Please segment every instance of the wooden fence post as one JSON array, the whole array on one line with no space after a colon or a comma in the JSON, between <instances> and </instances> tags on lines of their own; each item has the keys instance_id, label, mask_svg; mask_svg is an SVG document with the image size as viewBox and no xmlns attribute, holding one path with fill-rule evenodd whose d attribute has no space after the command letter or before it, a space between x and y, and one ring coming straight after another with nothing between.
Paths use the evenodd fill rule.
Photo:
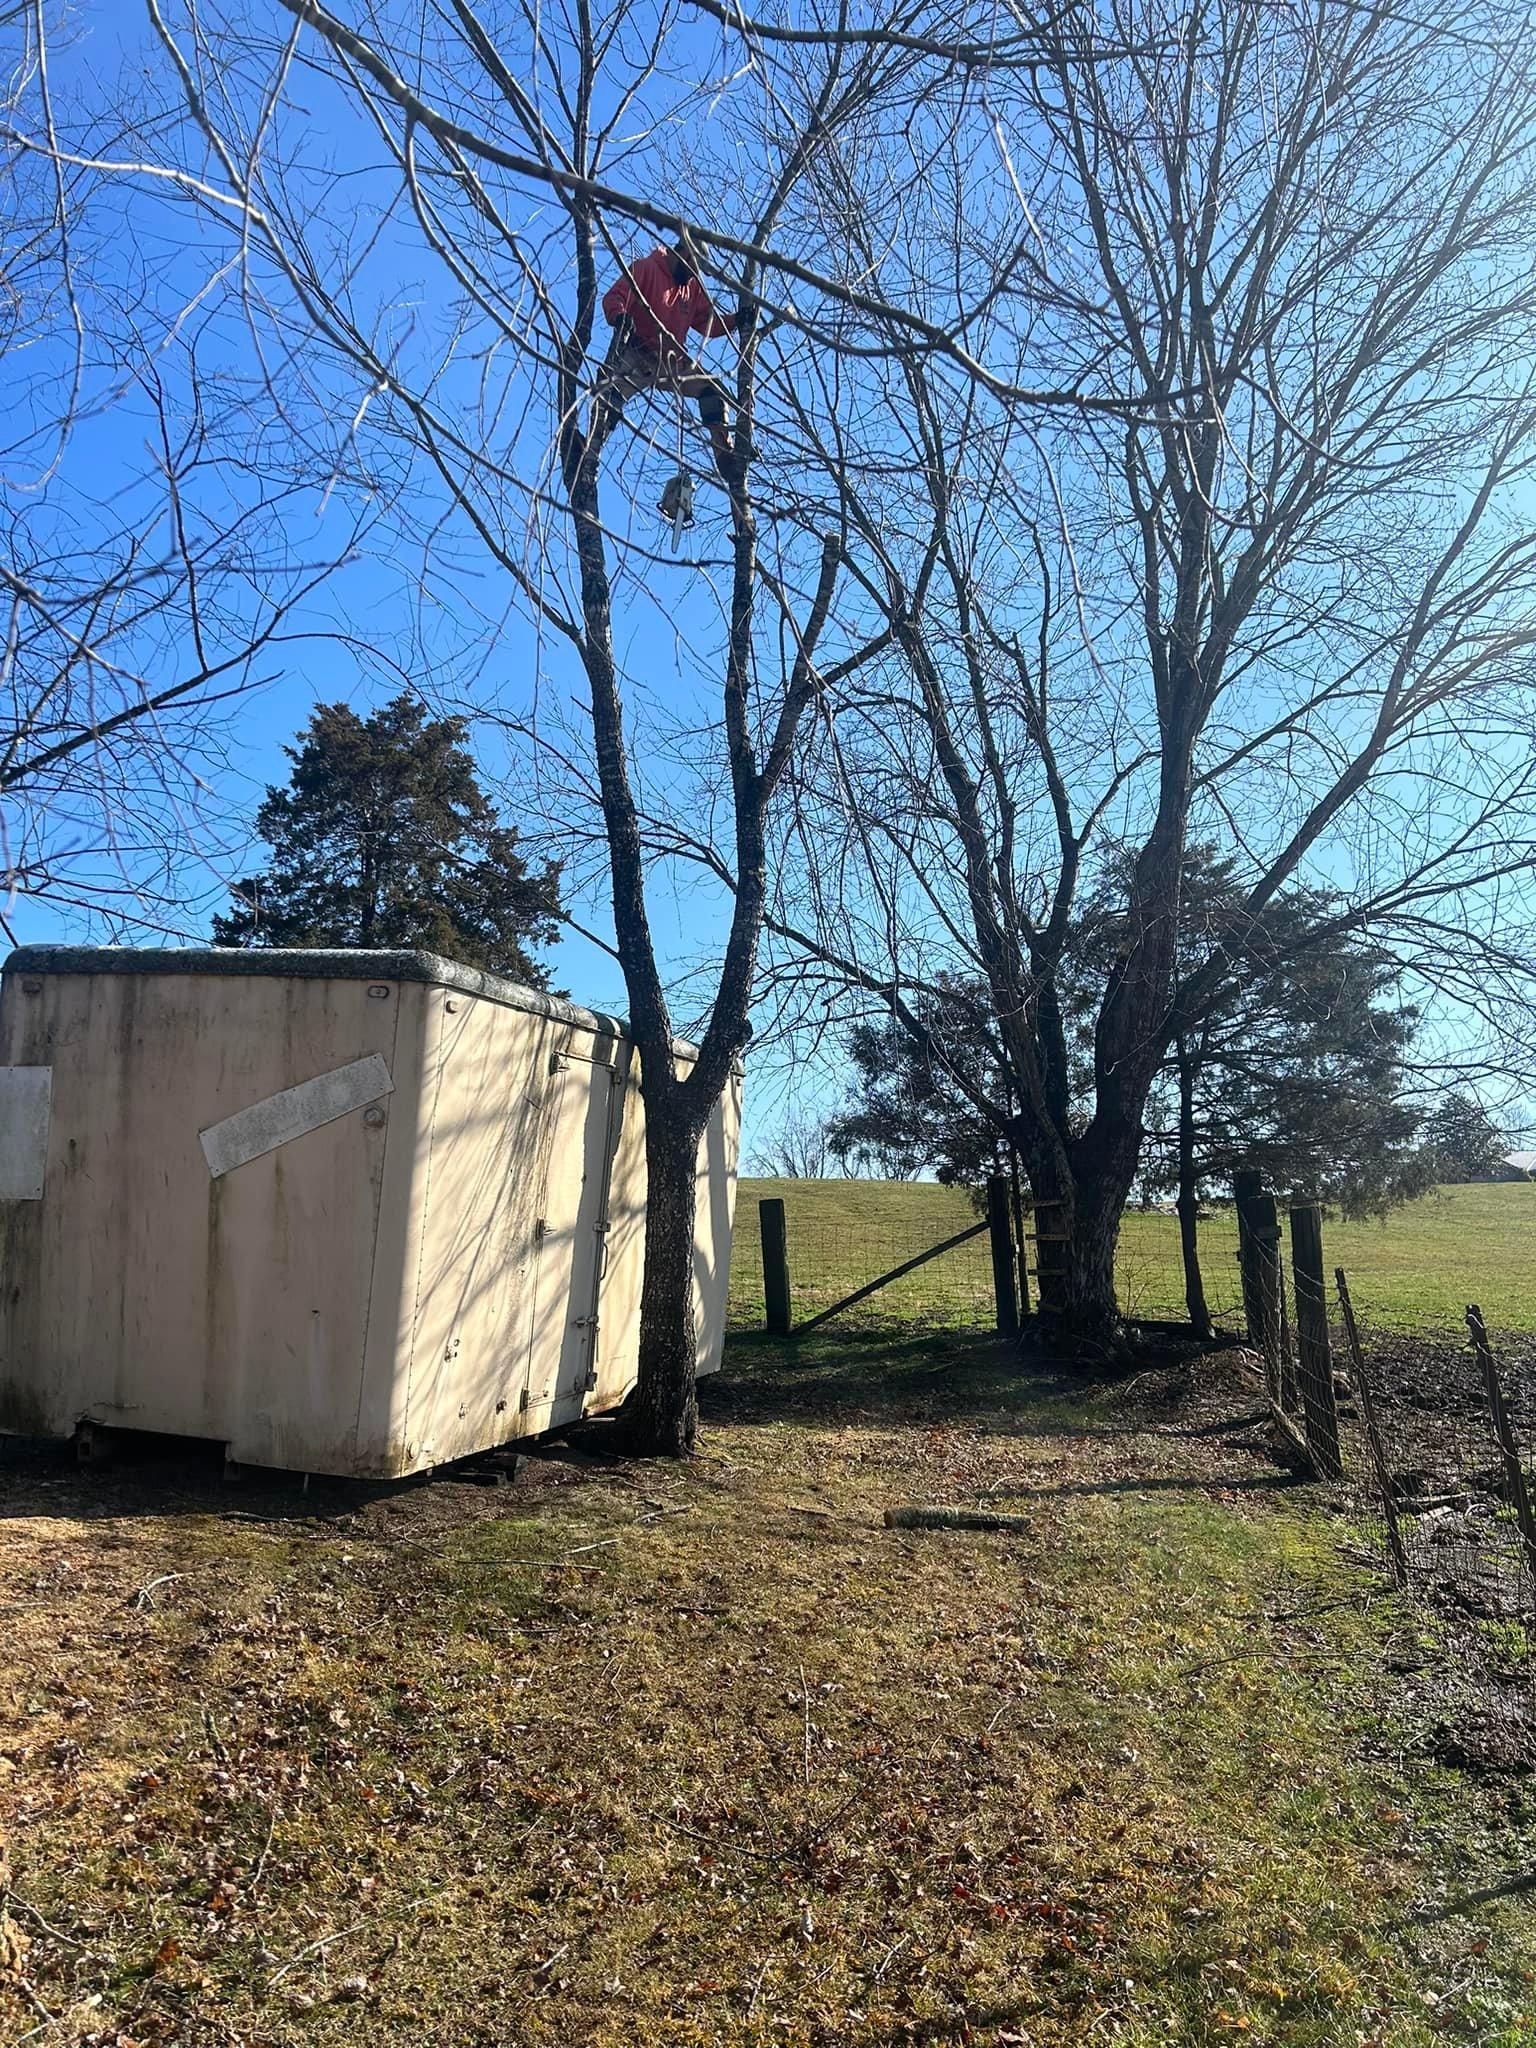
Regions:
<instances>
[{"instance_id":1,"label":"wooden fence post","mask_svg":"<svg viewBox=\"0 0 1536 2048\"><path fill-rule=\"evenodd\" d=\"M1344 1476L1330 1349L1320 1210L1314 1203L1291 1208L1291 1231L1299 1382L1307 1437L1320 1476L1336 1479Z\"/></svg>"},{"instance_id":2,"label":"wooden fence post","mask_svg":"<svg viewBox=\"0 0 1536 2048\"><path fill-rule=\"evenodd\" d=\"M791 1334L792 1321L785 1204L783 1198L762 1198L759 1203L760 1230L765 1302L765 1328L768 1335L786 1337Z\"/></svg>"},{"instance_id":3,"label":"wooden fence post","mask_svg":"<svg viewBox=\"0 0 1536 2048\"><path fill-rule=\"evenodd\" d=\"M1392 1481L1355 1319L1345 1271L1342 1267L1335 1269L1335 1279L1363 1416L1371 1460L1382 1502L1392 1575L1399 1588L1406 1589L1409 1583L1409 1570L1401 1533Z\"/></svg>"},{"instance_id":4,"label":"wooden fence post","mask_svg":"<svg viewBox=\"0 0 1536 2048\"><path fill-rule=\"evenodd\" d=\"M1258 1320L1257 1345L1263 1357L1274 1396L1282 1404L1295 1405L1295 1384L1286 1385L1291 1378L1289 1358L1285 1354L1281 1301L1283 1282L1281 1236L1277 1206L1273 1196L1261 1195L1250 1205L1249 1218L1255 1256L1255 1291Z\"/></svg>"},{"instance_id":5,"label":"wooden fence post","mask_svg":"<svg viewBox=\"0 0 1536 2048\"><path fill-rule=\"evenodd\" d=\"M1015 1271L1009 1183L1003 1175L991 1175L987 1181L987 1207L998 1335L1007 1338L1017 1337L1020 1325Z\"/></svg>"},{"instance_id":6,"label":"wooden fence post","mask_svg":"<svg viewBox=\"0 0 1536 2048\"><path fill-rule=\"evenodd\" d=\"M1263 1192L1261 1175L1254 1169L1242 1169L1233 1178L1238 1227L1240 1275L1248 1340L1265 1360L1267 1386L1271 1400L1283 1408L1294 1407L1294 1387L1288 1387L1289 1365L1282 1312L1283 1290L1281 1235L1275 1198Z\"/></svg>"},{"instance_id":7,"label":"wooden fence post","mask_svg":"<svg viewBox=\"0 0 1536 2048\"><path fill-rule=\"evenodd\" d=\"M1253 1348L1263 1351L1263 1321L1261 1311L1261 1256L1254 1241L1252 1210L1255 1203L1263 1199L1262 1176L1256 1169L1239 1169L1234 1176L1233 1188L1238 1230L1240 1279L1248 1341Z\"/></svg>"},{"instance_id":8,"label":"wooden fence post","mask_svg":"<svg viewBox=\"0 0 1536 2048\"><path fill-rule=\"evenodd\" d=\"M1483 1374L1490 1419L1504 1474L1505 1488L1514 1509L1527 1565L1536 1579L1536 1516L1533 1511L1520 1454L1480 1307L1469 1303L1465 1318Z\"/></svg>"}]
</instances>

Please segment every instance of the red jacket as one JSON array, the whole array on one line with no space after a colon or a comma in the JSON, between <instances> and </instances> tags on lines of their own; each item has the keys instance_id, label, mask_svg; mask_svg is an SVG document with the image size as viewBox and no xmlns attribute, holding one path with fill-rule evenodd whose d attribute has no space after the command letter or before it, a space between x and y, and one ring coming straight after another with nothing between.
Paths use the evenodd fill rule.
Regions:
<instances>
[{"instance_id":1,"label":"red jacket","mask_svg":"<svg viewBox=\"0 0 1536 2048\"><path fill-rule=\"evenodd\" d=\"M668 357L678 350L686 354L688 333L694 329L707 339L734 331L734 317L718 315L702 283L692 275L681 285L674 280L672 253L659 246L619 278L603 296L603 311L611 325L628 316L637 342L652 353Z\"/></svg>"}]
</instances>

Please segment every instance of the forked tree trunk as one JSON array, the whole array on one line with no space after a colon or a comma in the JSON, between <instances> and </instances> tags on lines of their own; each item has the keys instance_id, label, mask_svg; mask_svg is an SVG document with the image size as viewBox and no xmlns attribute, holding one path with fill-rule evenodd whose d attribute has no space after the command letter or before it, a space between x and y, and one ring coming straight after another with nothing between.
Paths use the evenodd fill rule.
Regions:
<instances>
[{"instance_id":1,"label":"forked tree trunk","mask_svg":"<svg viewBox=\"0 0 1536 2048\"><path fill-rule=\"evenodd\" d=\"M647 1209L640 1314L638 1380L626 1414L635 1450L647 1454L680 1457L691 1454L697 1437L697 1340L693 1277L697 1158L701 1133L690 1128L662 1092L661 1099L646 1104Z\"/></svg>"}]
</instances>

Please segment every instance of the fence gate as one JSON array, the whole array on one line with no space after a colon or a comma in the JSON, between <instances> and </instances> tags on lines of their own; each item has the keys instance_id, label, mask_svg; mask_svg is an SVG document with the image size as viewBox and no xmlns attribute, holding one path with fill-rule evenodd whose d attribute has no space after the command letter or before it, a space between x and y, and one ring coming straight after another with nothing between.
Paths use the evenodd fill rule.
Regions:
<instances>
[{"instance_id":1,"label":"fence gate","mask_svg":"<svg viewBox=\"0 0 1536 2048\"><path fill-rule=\"evenodd\" d=\"M758 1204L762 1288L759 1326L771 1335L800 1337L838 1319L840 1329L986 1326L1005 1336L1018 1335L1023 1276L1010 1182L998 1175L988 1181L986 1214L936 1237L933 1219L887 1212L870 1215L861 1208L858 1183L850 1183L846 1209L839 1211L823 1196L812 1206L781 1197L764 1197Z\"/></svg>"}]
</instances>

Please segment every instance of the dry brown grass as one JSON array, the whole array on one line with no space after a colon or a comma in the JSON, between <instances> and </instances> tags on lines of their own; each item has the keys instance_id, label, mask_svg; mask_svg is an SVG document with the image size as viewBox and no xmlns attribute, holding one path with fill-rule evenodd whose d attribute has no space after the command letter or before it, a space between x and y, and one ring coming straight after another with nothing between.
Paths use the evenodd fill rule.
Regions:
<instances>
[{"instance_id":1,"label":"dry brown grass","mask_svg":"<svg viewBox=\"0 0 1536 2048\"><path fill-rule=\"evenodd\" d=\"M737 1350L692 1468L542 1462L528 1483L493 1491L450 1480L378 1495L205 1487L152 1470L104 1477L16 1463L0 1543L8 1616L0 1800L13 1863L10 1964L0 1950L0 2037L44 2042L646 2044L1030 2043L1531 2041L1531 1944L1518 1905L1405 1932L1416 1905L1518 1860L1519 1788L1476 1785L1408 1756L1391 1664L1424 1634L1339 1555L1339 1528L1251 1456L1135 1418L1112 1400L1023 1385L994 1350L934 1346ZM892 1501L986 1496L1033 1518L1027 1537L887 1532L879 1514Z\"/></svg>"}]
</instances>

